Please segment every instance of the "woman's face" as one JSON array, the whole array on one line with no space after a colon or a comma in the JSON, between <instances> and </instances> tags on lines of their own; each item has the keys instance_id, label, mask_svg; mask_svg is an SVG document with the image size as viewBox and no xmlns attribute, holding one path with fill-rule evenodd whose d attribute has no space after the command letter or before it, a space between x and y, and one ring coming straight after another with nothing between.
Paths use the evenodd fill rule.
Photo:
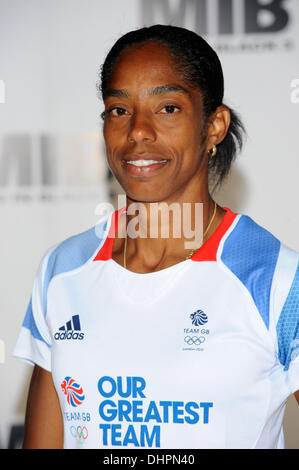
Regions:
<instances>
[{"instance_id":1,"label":"woman's face","mask_svg":"<svg viewBox=\"0 0 299 470\"><path fill-rule=\"evenodd\" d=\"M135 201L152 202L166 201L170 202L177 201L192 193L192 188L198 188L200 180L207 180L207 144L204 133L204 121L201 94L199 90L188 86L176 71L167 48L157 43L151 42L144 45L133 46L122 53L115 67L104 98L105 110L104 136L109 167L129 198Z\"/></svg>"}]
</instances>

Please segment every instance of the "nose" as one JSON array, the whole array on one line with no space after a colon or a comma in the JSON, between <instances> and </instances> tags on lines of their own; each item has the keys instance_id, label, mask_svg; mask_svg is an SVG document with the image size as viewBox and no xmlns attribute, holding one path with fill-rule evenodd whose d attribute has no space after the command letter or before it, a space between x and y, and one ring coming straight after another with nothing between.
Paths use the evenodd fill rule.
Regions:
<instances>
[{"instance_id":1,"label":"nose","mask_svg":"<svg viewBox=\"0 0 299 470\"><path fill-rule=\"evenodd\" d=\"M152 122L150 116L146 115L147 114L137 111L133 115L131 119L129 128L128 133L128 142L132 143L136 142L154 142L156 139L156 133Z\"/></svg>"}]
</instances>

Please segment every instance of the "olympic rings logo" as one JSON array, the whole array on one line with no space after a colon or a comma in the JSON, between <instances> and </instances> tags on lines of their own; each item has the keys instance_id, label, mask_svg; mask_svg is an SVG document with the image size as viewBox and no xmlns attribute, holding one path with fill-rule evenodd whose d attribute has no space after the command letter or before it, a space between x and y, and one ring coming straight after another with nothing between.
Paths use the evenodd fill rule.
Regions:
<instances>
[{"instance_id":1,"label":"olympic rings logo","mask_svg":"<svg viewBox=\"0 0 299 470\"><path fill-rule=\"evenodd\" d=\"M87 439L88 435L88 431L86 427L84 425L83 427L79 426L75 427L76 426L71 426L70 429L71 435L75 438L77 442L81 443L85 441Z\"/></svg>"},{"instance_id":2,"label":"olympic rings logo","mask_svg":"<svg viewBox=\"0 0 299 470\"><path fill-rule=\"evenodd\" d=\"M189 345L195 345L199 346L201 344L205 341L205 337L201 336L200 337L196 336L186 336L184 339L185 342Z\"/></svg>"}]
</instances>

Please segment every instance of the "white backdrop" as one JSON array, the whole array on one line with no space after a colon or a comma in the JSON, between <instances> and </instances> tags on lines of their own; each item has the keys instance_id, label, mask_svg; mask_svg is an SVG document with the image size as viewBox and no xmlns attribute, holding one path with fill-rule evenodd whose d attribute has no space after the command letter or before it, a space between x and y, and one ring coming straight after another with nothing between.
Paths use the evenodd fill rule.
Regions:
<instances>
[{"instance_id":1,"label":"white backdrop","mask_svg":"<svg viewBox=\"0 0 299 470\"><path fill-rule=\"evenodd\" d=\"M111 201L121 188L108 178L102 141L100 116L103 106L96 96L96 84L99 67L112 44L120 35L131 29L154 23L165 23L185 26L203 34L219 53L225 76L225 102L241 114L248 133L248 140L228 179L216 196L217 201L235 211L246 213L292 248L299 250L298 197L299 147L297 134L299 116L299 0L168 0L44 0L0 0L0 204L1 236L0 251L1 261L0 280L1 284L0 311L1 318L0 353L1 396L0 405L0 447L8 447L12 426L23 423L26 397L32 368L10 356L27 307L38 262L48 247L95 224L97 220L95 210L99 201ZM299 411L292 396L288 403L285 421L286 447L299 448Z\"/></svg>"}]
</instances>

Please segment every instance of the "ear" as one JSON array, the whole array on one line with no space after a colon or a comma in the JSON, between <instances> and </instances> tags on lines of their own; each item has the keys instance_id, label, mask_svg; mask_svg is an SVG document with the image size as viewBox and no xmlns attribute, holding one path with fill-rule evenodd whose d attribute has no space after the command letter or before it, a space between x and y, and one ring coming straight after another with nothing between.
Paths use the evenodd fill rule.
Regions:
<instances>
[{"instance_id":1,"label":"ear","mask_svg":"<svg viewBox=\"0 0 299 470\"><path fill-rule=\"evenodd\" d=\"M215 111L208 119L207 134L207 143L206 152L210 149L215 145L219 144L225 137L228 131L231 119L230 111L228 107L224 105L220 105Z\"/></svg>"}]
</instances>

